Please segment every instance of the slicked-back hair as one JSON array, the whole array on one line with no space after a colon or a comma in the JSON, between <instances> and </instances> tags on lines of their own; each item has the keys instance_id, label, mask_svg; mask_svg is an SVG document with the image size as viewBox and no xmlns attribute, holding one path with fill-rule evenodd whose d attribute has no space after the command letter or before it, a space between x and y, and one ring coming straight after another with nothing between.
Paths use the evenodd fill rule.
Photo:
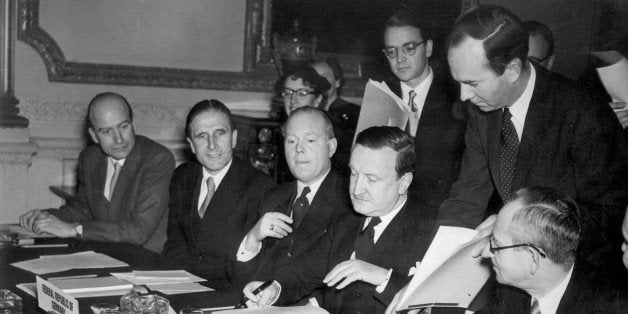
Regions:
<instances>
[{"instance_id":1,"label":"slicked-back hair","mask_svg":"<svg viewBox=\"0 0 628 314\"><path fill-rule=\"evenodd\" d=\"M330 140L335 137L332 124L327 114L323 111L317 108L308 106L304 106L296 109L293 111L284 124L283 128L284 132L284 137L286 136L285 132L290 121L297 116L302 115L308 115L312 120L317 118L321 120L323 124L323 128L326 135Z\"/></svg>"},{"instance_id":2,"label":"slicked-back hair","mask_svg":"<svg viewBox=\"0 0 628 314\"><path fill-rule=\"evenodd\" d=\"M201 114L207 112L211 112L222 113L228 117L230 127L232 132L236 129L236 125L232 114L229 108L223 103L214 99L209 100L203 100L195 104L190 110L187 116L186 120L185 133L187 138L192 138L190 127L194 119Z\"/></svg>"},{"instance_id":3,"label":"slicked-back hair","mask_svg":"<svg viewBox=\"0 0 628 314\"><path fill-rule=\"evenodd\" d=\"M580 220L579 208L573 199L567 195L553 188L536 186L520 189L513 195L512 201L517 200L521 202L523 207L514 214L509 226L509 231L514 243L530 243L536 245L545 252L550 260L568 270L574 262L580 238Z\"/></svg>"},{"instance_id":4,"label":"slicked-back hair","mask_svg":"<svg viewBox=\"0 0 628 314\"><path fill-rule=\"evenodd\" d=\"M401 10L392 15L387 21L385 25L384 31L390 28L395 27L413 27L419 29L421 36L424 41L431 39L431 33L429 27L423 22L424 18L417 14L406 10Z\"/></svg>"},{"instance_id":5,"label":"slicked-back hair","mask_svg":"<svg viewBox=\"0 0 628 314\"><path fill-rule=\"evenodd\" d=\"M384 126L375 126L366 129L359 133L356 140L356 146L358 144L371 149L381 149L387 147L393 150L397 153L396 158L396 164L395 169L397 173L397 177L400 178L407 173L413 173L415 170L415 150L413 138L407 133L396 127Z\"/></svg>"},{"instance_id":6,"label":"slicked-back hair","mask_svg":"<svg viewBox=\"0 0 628 314\"><path fill-rule=\"evenodd\" d=\"M547 53L544 57L544 59L554 54L554 37L552 32L550 28L546 25L540 22L532 20L527 21L523 22L524 26L529 33L529 36L540 35L548 44L548 49Z\"/></svg>"},{"instance_id":7,"label":"slicked-back hair","mask_svg":"<svg viewBox=\"0 0 628 314\"><path fill-rule=\"evenodd\" d=\"M487 67L499 76L503 74L508 64L513 60L517 58L521 60L522 68L527 68L527 57L529 46L528 38L529 36L527 31L518 17L510 11L500 6L494 5L479 5L459 17L447 39L448 50L454 48L461 44L468 37L481 41L488 61Z\"/></svg>"},{"instance_id":8,"label":"slicked-back hair","mask_svg":"<svg viewBox=\"0 0 628 314\"><path fill-rule=\"evenodd\" d=\"M129 103L126 98L121 95L117 93L111 92L104 92L98 94L92 98L88 105L86 121L88 127L93 128L92 119L92 112L94 105L102 101L115 100L125 105L128 112L130 121L133 121L133 112L131 107Z\"/></svg>"}]
</instances>

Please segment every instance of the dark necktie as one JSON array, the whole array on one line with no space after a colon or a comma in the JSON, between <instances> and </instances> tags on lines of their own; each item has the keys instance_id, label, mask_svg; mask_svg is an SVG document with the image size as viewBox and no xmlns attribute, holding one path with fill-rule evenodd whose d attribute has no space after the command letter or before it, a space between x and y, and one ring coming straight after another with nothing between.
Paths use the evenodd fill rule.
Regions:
<instances>
[{"instance_id":1,"label":"dark necktie","mask_svg":"<svg viewBox=\"0 0 628 314\"><path fill-rule=\"evenodd\" d=\"M533 298L533 302L529 313L532 314L541 314L539 303L537 299L535 298Z\"/></svg>"},{"instance_id":2,"label":"dark necktie","mask_svg":"<svg viewBox=\"0 0 628 314\"><path fill-rule=\"evenodd\" d=\"M499 178L501 187L506 194L504 198L508 198L512 192L512 187L517 156L519 141L515 127L511 120L512 115L506 106L503 111L501 131L499 141L499 167L500 174Z\"/></svg>"},{"instance_id":3,"label":"dark necktie","mask_svg":"<svg viewBox=\"0 0 628 314\"><path fill-rule=\"evenodd\" d=\"M354 247L355 251L355 255L356 259L363 260L368 256L368 254L374 245L374 227L380 223L381 223L381 219L378 217L372 217L368 225L361 231L356 239Z\"/></svg>"},{"instance_id":4,"label":"dark necktie","mask_svg":"<svg viewBox=\"0 0 628 314\"><path fill-rule=\"evenodd\" d=\"M310 204L306 196L311 191L309 187L305 187L302 191L301 195L296 199L293 205L292 217L293 219L293 229L295 229L299 226L305 215Z\"/></svg>"},{"instance_id":5,"label":"dark necktie","mask_svg":"<svg viewBox=\"0 0 628 314\"><path fill-rule=\"evenodd\" d=\"M202 220L204 216L215 191L215 183L213 179L213 177L209 177L206 182L207 186L207 194L204 201L199 209L199 215Z\"/></svg>"},{"instance_id":6,"label":"dark necktie","mask_svg":"<svg viewBox=\"0 0 628 314\"><path fill-rule=\"evenodd\" d=\"M406 125L406 129L405 131L413 137L416 131L416 126L414 125L418 124L416 120L416 114L418 110L418 108L414 101L414 100L417 95L415 91L414 90L410 90L409 95L408 106L411 110L411 113L409 115L408 121Z\"/></svg>"}]
</instances>

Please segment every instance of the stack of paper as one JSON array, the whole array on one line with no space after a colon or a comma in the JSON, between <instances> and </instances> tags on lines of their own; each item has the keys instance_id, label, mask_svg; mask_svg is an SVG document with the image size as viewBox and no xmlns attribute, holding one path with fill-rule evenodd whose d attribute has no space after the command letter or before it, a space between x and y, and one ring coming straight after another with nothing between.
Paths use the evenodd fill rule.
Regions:
<instances>
[{"instance_id":1,"label":"stack of paper","mask_svg":"<svg viewBox=\"0 0 628 314\"><path fill-rule=\"evenodd\" d=\"M159 291L165 294L175 294L197 292L208 291L212 291L214 290L197 283L206 280L183 270L173 270L171 271L135 271L127 273L112 273L113 276L130 282L134 284L148 286L150 289Z\"/></svg>"},{"instance_id":2,"label":"stack of paper","mask_svg":"<svg viewBox=\"0 0 628 314\"><path fill-rule=\"evenodd\" d=\"M55 286L74 297L88 297L108 295L121 295L126 293L134 286L127 281L111 276L104 277L82 278L58 280L51 281Z\"/></svg>"},{"instance_id":3,"label":"stack of paper","mask_svg":"<svg viewBox=\"0 0 628 314\"><path fill-rule=\"evenodd\" d=\"M71 254L41 256L40 258L10 264L16 267L32 272L39 275L44 274L64 271L72 269L101 268L107 268L124 267L129 265L123 262L108 256L104 254L91 251L87 251Z\"/></svg>"}]
</instances>

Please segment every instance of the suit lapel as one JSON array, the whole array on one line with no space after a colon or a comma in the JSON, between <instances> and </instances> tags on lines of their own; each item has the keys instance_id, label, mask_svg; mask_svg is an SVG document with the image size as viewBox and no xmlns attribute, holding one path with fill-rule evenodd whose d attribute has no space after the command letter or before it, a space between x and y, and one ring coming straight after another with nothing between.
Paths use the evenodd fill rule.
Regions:
<instances>
[{"instance_id":1,"label":"suit lapel","mask_svg":"<svg viewBox=\"0 0 628 314\"><path fill-rule=\"evenodd\" d=\"M500 195L504 195L502 188L499 184L499 136L500 138L502 111L500 110L496 110L489 113L478 113L481 115L487 115L484 117L478 117L482 119L485 118L487 122L487 144L489 163L490 172L493 178L493 181Z\"/></svg>"},{"instance_id":2,"label":"suit lapel","mask_svg":"<svg viewBox=\"0 0 628 314\"><path fill-rule=\"evenodd\" d=\"M538 149L547 130L547 126L551 125L550 121L552 116L551 112L553 107L548 99L547 90L547 83L543 74L537 71L535 86L526 117L520 145L518 150L517 159L514 176L513 189L522 186L526 174L530 169L536 158L540 150Z\"/></svg>"},{"instance_id":3,"label":"suit lapel","mask_svg":"<svg viewBox=\"0 0 628 314\"><path fill-rule=\"evenodd\" d=\"M229 214L234 206L239 200L237 197L232 197L235 195L240 195L240 191L243 187L238 184L238 182L242 182L241 178L240 165L236 159L234 158L230 168L215 192L211 200L207 211L202 220L204 225L210 220L221 220L225 216Z\"/></svg>"}]
</instances>

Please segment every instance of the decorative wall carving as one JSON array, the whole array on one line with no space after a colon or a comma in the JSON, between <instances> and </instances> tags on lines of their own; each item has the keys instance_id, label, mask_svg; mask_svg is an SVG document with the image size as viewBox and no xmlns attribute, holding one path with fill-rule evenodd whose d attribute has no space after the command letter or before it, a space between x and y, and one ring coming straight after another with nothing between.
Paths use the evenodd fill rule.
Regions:
<instances>
[{"instance_id":1,"label":"decorative wall carving","mask_svg":"<svg viewBox=\"0 0 628 314\"><path fill-rule=\"evenodd\" d=\"M37 144L29 143L2 143L0 146L0 165L26 165L30 166L32 161L32 157L38 150Z\"/></svg>"}]
</instances>

